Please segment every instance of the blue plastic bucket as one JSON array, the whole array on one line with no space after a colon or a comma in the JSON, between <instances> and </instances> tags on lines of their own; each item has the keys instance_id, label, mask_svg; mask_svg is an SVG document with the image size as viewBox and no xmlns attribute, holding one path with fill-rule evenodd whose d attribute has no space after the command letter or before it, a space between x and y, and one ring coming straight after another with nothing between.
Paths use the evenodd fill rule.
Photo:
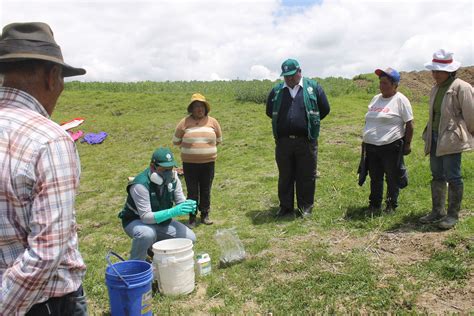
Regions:
<instances>
[{"instance_id":1,"label":"blue plastic bucket","mask_svg":"<svg viewBox=\"0 0 474 316\"><path fill-rule=\"evenodd\" d=\"M135 260L125 260L117 254L110 251L106 258L108 265L105 274L105 279L109 294L109 299L112 316L136 316L141 315L152 316L152 290L151 286L153 278L153 272L151 264L145 261ZM122 261L112 264L110 260L112 254Z\"/></svg>"}]
</instances>

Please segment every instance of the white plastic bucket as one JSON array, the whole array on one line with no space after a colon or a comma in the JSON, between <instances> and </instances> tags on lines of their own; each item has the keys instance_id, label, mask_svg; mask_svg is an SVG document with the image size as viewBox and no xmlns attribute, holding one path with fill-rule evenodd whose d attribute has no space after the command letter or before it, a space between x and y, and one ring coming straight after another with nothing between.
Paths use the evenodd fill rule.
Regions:
<instances>
[{"instance_id":1,"label":"white plastic bucket","mask_svg":"<svg viewBox=\"0 0 474 316\"><path fill-rule=\"evenodd\" d=\"M157 279L160 292L165 295L178 295L191 293L194 289L195 283L193 242L189 239L181 238L174 238L157 242L151 246L154 254L153 261L153 265L155 268L155 278Z\"/></svg>"}]
</instances>

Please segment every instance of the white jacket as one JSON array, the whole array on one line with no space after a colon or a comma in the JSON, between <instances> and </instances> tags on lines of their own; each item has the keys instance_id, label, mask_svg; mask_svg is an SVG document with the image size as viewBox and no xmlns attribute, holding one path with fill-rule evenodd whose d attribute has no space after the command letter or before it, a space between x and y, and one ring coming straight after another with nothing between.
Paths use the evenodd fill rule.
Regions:
<instances>
[{"instance_id":1,"label":"white jacket","mask_svg":"<svg viewBox=\"0 0 474 316\"><path fill-rule=\"evenodd\" d=\"M467 151L474 149L474 118L473 87L468 83L460 79L455 79L444 96L441 107L441 115L438 132L438 138L436 152L436 156L440 156ZM431 89L430 98L429 119L424 131L422 137L425 142L425 154L428 155L431 149L433 113L434 101L438 89L438 85Z\"/></svg>"}]
</instances>

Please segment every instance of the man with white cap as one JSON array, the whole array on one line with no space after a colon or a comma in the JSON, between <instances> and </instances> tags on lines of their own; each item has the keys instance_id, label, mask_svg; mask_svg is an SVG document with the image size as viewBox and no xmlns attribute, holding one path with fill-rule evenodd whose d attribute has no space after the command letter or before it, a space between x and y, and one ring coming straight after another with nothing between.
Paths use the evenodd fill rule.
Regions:
<instances>
[{"instance_id":1,"label":"man with white cap","mask_svg":"<svg viewBox=\"0 0 474 316\"><path fill-rule=\"evenodd\" d=\"M61 127L50 119L58 98L64 89L64 77L86 74L83 68L75 68L64 63L60 47L56 44L50 27L44 23L29 23L13 23L4 27L0 39L0 77L4 78L0 92L0 278L1 282L0 315L87 315L87 306L82 287L82 282L86 268L78 248L77 226L74 207L77 190L79 185L80 165L78 154L73 140Z\"/></svg>"},{"instance_id":2,"label":"man with white cap","mask_svg":"<svg viewBox=\"0 0 474 316\"><path fill-rule=\"evenodd\" d=\"M456 78L456 72L461 64L453 58L453 53L440 49L434 53L432 61L425 64L426 68L432 71L432 75L436 83L431 92L430 97L429 119L423 137L425 144L425 154L430 154L430 165L432 176L431 186L432 196L432 212L418 220L423 224L436 223L442 229L450 229L457 223L464 189L461 173L461 153L474 149L474 116L473 89L471 85L460 79ZM448 205L447 214L445 209L446 191L448 191Z\"/></svg>"}]
</instances>

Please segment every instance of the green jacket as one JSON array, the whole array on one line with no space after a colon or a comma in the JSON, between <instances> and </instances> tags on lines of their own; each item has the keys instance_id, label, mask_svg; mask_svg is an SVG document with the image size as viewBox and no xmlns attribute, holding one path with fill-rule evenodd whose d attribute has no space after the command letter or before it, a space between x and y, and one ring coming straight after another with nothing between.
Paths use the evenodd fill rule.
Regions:
<instances>
[{"instance_id":1,"label":"green jacket","mask_svg":"<svg viewBox=\"0 0 474 316\"><path fill-rule=\"evenodd\" d=\"M126 189L128 194L126 202L123 209L118 215L122 220L123 227L127 226L132 221L140 218L134 201L130 194L130 187L135 184L140 184L145 186L149 192L150 196L151 210L155 212L171 208L174 202L174 194L176 187L176 179L171 183L170 190L166 187L158 185L150 181L149 174L150 176L150 169L148 168L135 177L133 181L129 182ZM171 220L169 220L159 224L168 224Z\"/></svg>"},{"instance_id":2,"label":"green jacket","mask_svg":"<svg viewBox=\"0 0 474 316\"><path fill-rule=\"evenodd\" d=\"M303 93L305 108L306 108L308 127L308 137L310 140L314 140L318 138L320 129L320 115L317 102L316 90L318 86L317 82L308 78L304 77L303 80ZM273 104L272 117L272 124L273 134L276 140L278 137L277 132L277 128L278 116L281 105L282 99L282 92L284 83L279 83L273 87L274 95L272 100Z\"/></svg>"}]
</instances>

